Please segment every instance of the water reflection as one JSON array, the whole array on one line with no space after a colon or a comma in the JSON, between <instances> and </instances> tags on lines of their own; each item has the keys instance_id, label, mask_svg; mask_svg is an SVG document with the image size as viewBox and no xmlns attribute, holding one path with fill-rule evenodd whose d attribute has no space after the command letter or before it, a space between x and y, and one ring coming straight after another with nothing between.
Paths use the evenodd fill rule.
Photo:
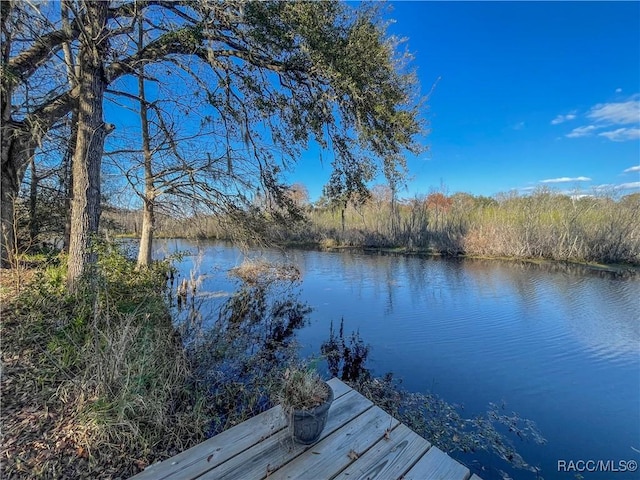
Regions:
<instances>
[{"instance_id":1,"label":"water reflection","mask_svg":"<svg viewBox=\"0 0 640 480\"><path fill-rule=\"evenodd\" d=\"M302 275L298 300L313 308L303 325L292 330L305 355L318 355L332 321L336 331L343 318L345 332L358 331L371 346L368 365L376 376L393 370L410 392L436 392L451 403L464 403L467 415L482 414L488 402L505 398L510 408L535 421L549 441L547 449L523 450L523 456L542 466L545 479L554 478L554 458L562 453L563 458L618 458L632 446L640 449L640 324L639 314L640 280L572 266L490 261L316 252L315 251L268 251L248 253L297 265ZM180 265L180 282L198 262L200 247L199 273L204 277L195 299L203 318L197 319L206 327L218 320L220 309L238 287L226 274L227 270L242 263L244 253L219 243L197 245L176 241L171 248L193 251ZM261 349L268 331L262 330ZM608 478L594 473L590 479ZM634 477L620 473L620 480Z\"/></svg>"},{"instance_id":2,"label":"water reflection","mask_svg":"<svg viewBox=\"0 0 640 480\"><path fill-rule=\"evenodd\" d=\"M451 455L482 452L493 456L484 464L478 462L479 457L473 455L474 467L470 471L481 474L490 479L495 474L508 479L507 474L491 466L498 459L504 461L512 470L534 472L538 478L539 469L527 463L513 443L513 439L543 445L546 441L533 421L520 417L516 412L506 413L504 405L490 404L486 412L473 418L464 418L459 406L450 404L435 393L410 393L394 381L392 371L379 378L374 378L367 366L370 348L356 331L345 337L343 320L341 320L339 330L335 331L332 322L329 329L329 336L322 344L320 350L327 363L330 375L345 381L386 411L416 432L433 442L436 446Z\"/></svg>"},{"instance_id":3,"label":"water reflection","mask_svg":"<svg viewBox=\"0 0 640 480\"><path fill-rule=\"evenodd\" d=\"M275 279L269 281L253 282L243 279L236 282L237 290L227 295L198 294L197 283L187 282L187 289L182 288L178 293L176 307L177 327L187 351L196 379L209 393L209 408L214 421L210 428L209 435L214 435L227 428L272 407L276 400L271 394L282 377L284 366L297 357L297 348L294 343L296 330L302 328L308 320L309 306L300 299L299 281Z\"/></svg>"},{"instance_id":4,"label":"water reflection","mask_svg":"<svg viewBox=\"0 0 640 480\"><path fill-rule=\"evenodd\" d=\"M334 330L333 322L331 322L329 330L329 336L321 345L320 350L327 363L330 376L339 378L343 381L350 382L367 381L371 379L371 374L366 364L370 349L370 346L364 343L358 332L353 332L345 340L344 331L344 321L342 318L338 332Z\"/></svg>"},{"instance_id":5,"label":"water reflection","mask_svg":"<svg viewBox=\"0 0 640 480\"><path fill-rule=\"evenodd\" d=\"M548 325L551 336L563 329L564 341L578 341L592 353L604 359L618 359L623 362L634 362L640 352L640 317L638 313L638 299L640 295L640 283L635 279L626 279L615 273L590 270L582 266L568 265L542 265L512 262L505 264L488 265L486 261L465 261L465 270L473 281L471 288L488 298L512 299L516 311L522 313L521 318L534 318Z\"/></svg>"},{"instance_id":6,"label":"water reflection","mask_svg":"<svg viewBox=\"0 0 640 480\"><path fill-rule=\"evenodd\" d=\"M635 362L640 351L640 318L637 313L640 283L637 279L626 279L610 272L598 271L575 265L473 260L421 258L390 255L302 252L288 252L286 258L297 265L303 277L314 289L318 283L319 289L311 295L317 305L339 308L344 292L350 301L369 302L372 297L381 310L373 313L373 317L407 319L419 312L424 323L439 329L444 322L452 335L469 333L468 322L494 328L504 322L521 322L546 326L550 338L579 342L594 355L624 362ZM186 256L175 282L188 282L194 268L201 272L198 296L201 300L208 299L198 308L205 318L210 318L222 299L233 291L233 284L221 274L243 258L243 252L223 245L196 244L192 256ZM501 328L501 334L514 334L502 338L503 342L518 341L517 336L524 332L506 332ZM265 255L271 259L282 259L285 254L272 250ZM187 242L174 242L173 248L186 250ZM339 310L330 319L338 320L345 312ZM371 318L371 313L366 309L360 314ZM473 328L474 336L482 333ZM408 303L414 311L406 311Z\"/></svg>"}]
</instances>

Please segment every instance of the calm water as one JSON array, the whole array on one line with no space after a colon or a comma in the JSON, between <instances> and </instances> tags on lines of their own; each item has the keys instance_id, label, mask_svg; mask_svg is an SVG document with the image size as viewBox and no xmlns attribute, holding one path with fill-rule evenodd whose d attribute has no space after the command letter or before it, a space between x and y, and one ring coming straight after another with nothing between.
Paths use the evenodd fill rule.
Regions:
<instances>
[{"instance_id":1,"label":"calm water","mask_svg":"<svg viewBox=\"0 0 640 480\"><path fill-rule=\"evenodd\" d=\"M250 258L264 257L295 263L302 273L301 299L313 307L309 324L297 333L304 355L318 354L321 343L327 339L331 320L336 326L343 317L345 333L358 330L363 340L372 346L368 364L377 375L392 371L407 390L436 393L449 402L463 405L467 418L485 412L489 402L506 403L506 409L534 421L548 442L544 445L513 442L528 463L540 467L544 479L575 479L577 472L558 472L558 461L640 461L640 281L584 270L491 261L476 261L346 253L271 250L247 252ZM235 283L226 276L226 270L243 262L243 252L222 243L196 243L172 240L156 243L156 257L178 250L193 252L178 265L183 277L193 270L204 277L200 293L212 306L234 290ZM490 467L482 476L499 479L500 461L489 457L459 457L468 464L478 460ZM638 473L601 473L582 471L584 479L619 479L640 478ZM508 470L513 478L536 478L533 473Z\"/></svg>"}]
</instances>

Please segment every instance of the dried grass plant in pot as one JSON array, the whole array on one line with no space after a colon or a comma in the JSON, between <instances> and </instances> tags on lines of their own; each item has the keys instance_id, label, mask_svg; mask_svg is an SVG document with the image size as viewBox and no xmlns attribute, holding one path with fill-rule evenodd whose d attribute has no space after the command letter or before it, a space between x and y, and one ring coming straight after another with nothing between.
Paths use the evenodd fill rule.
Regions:
<instances>
[{"instance_id":1,"label":"dried grass plant in pot","mask_svg":"<svg viewBox=\"0 0 640 480\"><path fill-rule=\"evenodd\" d=\"M292 368L286 370L280 395L280 402L289 420L289 424L295 441L305 445L311 445L318 440L326 424L329 409L334 398L333 391L327 382L321 379L317 372L313 370L300 368Z\"/></svg>"}]
</instances>

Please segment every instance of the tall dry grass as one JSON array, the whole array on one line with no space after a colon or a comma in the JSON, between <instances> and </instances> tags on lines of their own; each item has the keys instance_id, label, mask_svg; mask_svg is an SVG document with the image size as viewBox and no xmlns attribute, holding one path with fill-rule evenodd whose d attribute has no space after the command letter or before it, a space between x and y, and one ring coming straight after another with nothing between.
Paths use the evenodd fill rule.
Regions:
<instances>
[{"instance_id":1,"label":"tall dry grass","mask_svg":"<svg viewBox=\"0 0 640 480\"><path fill-rule=\"evenodd\" d=\"M3 436L2 478L70 478L129 477L149 464L175 454L203 440L210 420L192 372L192 368L177 337L163 299L164 266L158 266L143 272L135 272L135 264L110 249L100 252L100 263L94 277L72 297L64 289L64 265L57 267L59 274L54 274L51 269L37 271L33 283L3 305Z\"/></svg>"},{"instance_id":2,"label":"tall dry grass","mask_svg":"<svg viewBox=\"0 0 640 480\"><path fill-rule=\"evenodd\" d=\"M349 206L345 212L345 229L341 227L340 213L327 208L311 210L309 214L310 227L301 234L289 236L296 241L331 246L398 247L410 250L423 250L447 254L465 254L474 256L539 258L568 261L640 264L640 194L629 195L618 199L607 197L592 197L574 198L547 190L542 190L528 196L507 195L492 199L461 194L440 198L440 203L430 202L428 197L419 197L402 202L397 207L397 212L393 212L389 202L371 202L359 207Z\"/></svg>"},{"instance_id":3,"label":"tall dry grass","mask_svg":"<svg viewBox=\"0 0 640 480\"><path fill-rule=\"evenodd\" d=\"M350 247L395 248L452 255L464 254L473 256L551 259L565 261L640 264L640 192L620 197L594 196L573 197L547 189L541 189L529 195L506 194L491 198L459 193L449 196L441 192L393 202L383 189L364 203L333 206L325 201L306 207L306 221L287 224L267 222L261 225L260 238L247 241L288 245L316 245L326 248ZM227 239L241 238L240 231L233 233L233 222L203 216L189 219L164 219L159 226L159 235L170 236Z\"/></svg>"},{"instance_id":4,"label":"tall dry grass","mask_svg":"<svg viewBox=\"0 0 640 480\"><path fill-rule=\"evenodd\" d=\"M468 223L468 230L464 238L464 249L467 254L475 255L517 257L590 262L640 264L640 195L629 196L616 201L610 198L590 198L572 199L566 196L547 192L543 192L527 197L512 197L504 199L495 205L473 211Z\"/></svg>"}]
</instances>

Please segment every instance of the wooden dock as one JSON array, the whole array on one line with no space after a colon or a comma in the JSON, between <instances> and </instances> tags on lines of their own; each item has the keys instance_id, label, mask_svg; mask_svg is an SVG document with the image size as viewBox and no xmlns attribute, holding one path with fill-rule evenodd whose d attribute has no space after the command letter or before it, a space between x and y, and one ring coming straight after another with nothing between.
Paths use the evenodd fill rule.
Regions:
<instances>
[{"instance_id":1,"label":"wooden dock","mask_svg":"<svg viewBox=\"0 0 640 480\"><path fill-rule=\"evenodd\" d=\"M154 479L234 479L238 480L259 479L343 479L466 480L481 480L465 467L434 446L345 384L335 378L328 382L333 387L335 399L330 409L326 426L319 441L310 447L294 443L286 424L286 419L279 405L211 438L165 461L151 465L133 478L137 480Z\"/></svg>"}]
</instances>

